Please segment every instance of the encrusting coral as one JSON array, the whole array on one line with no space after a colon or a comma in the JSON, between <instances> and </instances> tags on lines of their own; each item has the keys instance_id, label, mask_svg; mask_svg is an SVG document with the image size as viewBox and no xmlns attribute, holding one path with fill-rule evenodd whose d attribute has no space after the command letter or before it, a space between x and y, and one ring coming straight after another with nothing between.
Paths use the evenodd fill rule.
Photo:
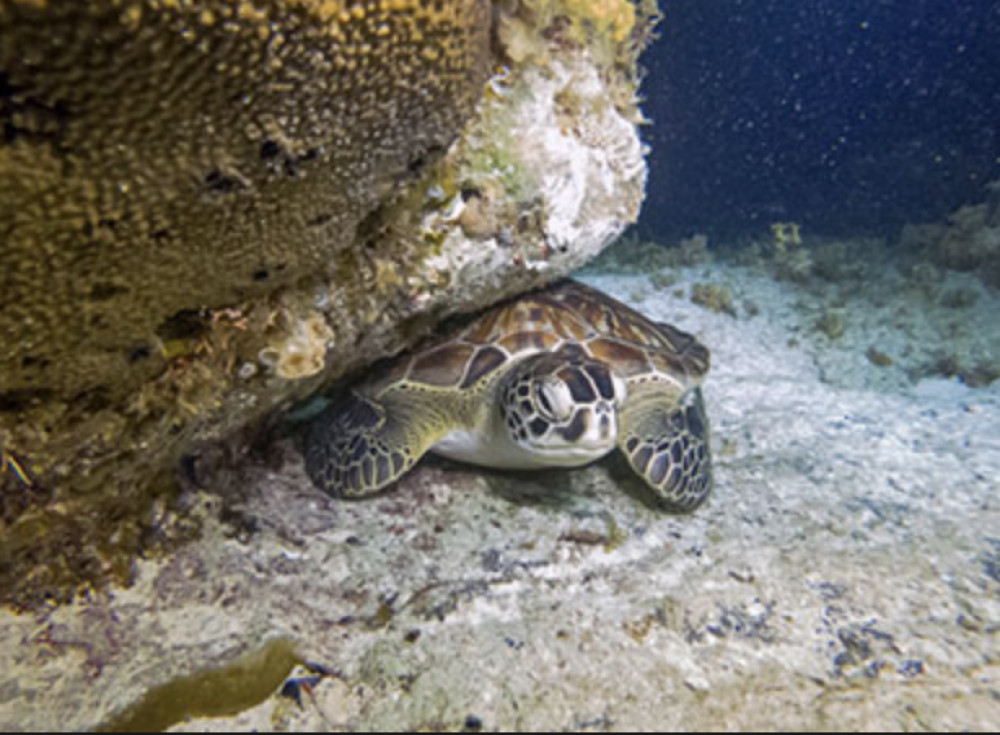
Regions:
<instances>
[{"instance_id":1,"label":"encrusting coral","mask_svg":"<svg viewBox=\"0 0 1000 735\"><path fill-rule=\"evenodd\" d=\"M47 3L8 1L0 3L0 113L5 133L0 148L3 248L0 252L0 330L6 347L0 357L0 391L8 402L30 402L38 391L74 400L84 393L113 400L160 370L158 335L185 309L230 305L286 287L327 266L333 254L353 244L357 228L396 183L451 141L472 110L488 70L488 8L482 0L348 2L158 2L154 0Z\"/></svg>"},{"instance_id":2,"label":"encrusting coral","mask_svg":"<svg viewBox=\"0 0 1000 735\"><path fill-rule=\"evenodd\" d=\"M485 0L328 2L318 0L190 3L142 0L54 3L5 0L0 3L0 232L0 446L35 478L30 489L13 473L3 474L3 520L12 525L29 505L57 526L78 525L67 537L88 537L86 513L54 510L87 495L106 495L107 474L92 472L112 460L124 470L112 485L146 486L186 441L187 418L227 410L223 396L253 342L268 338L272 296L328 271L384 197L450 143L473 110L489 70L489 7ZM322 338L304 353L278 333L276 373L285 377L318 372L324 363ZM0 535L0 578L6 578L41 542L14 525ZM59 557L68 569L93 564L54 534L43 575L58 577ZM101 516L130 517L138 490L99 503ZM228 317L240 309L253 314L259 325Z\"/></svg>"}]
</instances>

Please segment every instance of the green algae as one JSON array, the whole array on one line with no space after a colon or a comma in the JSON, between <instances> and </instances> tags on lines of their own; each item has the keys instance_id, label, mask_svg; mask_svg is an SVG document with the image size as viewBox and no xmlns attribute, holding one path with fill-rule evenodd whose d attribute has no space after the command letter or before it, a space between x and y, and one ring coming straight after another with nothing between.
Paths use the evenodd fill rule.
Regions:
<instances>
[{"instance_id":1,"label":"green algae","mask_svg":"<svg viewBox=\"0 0 1000 735\"><path fill-rule=\"evenodd\" d=\"M285 680L296 665L304 663L293 642L286 638L278 638L267 642L260 648L244 654L226 666L197 672L175 679L148 691L139 701L96 728L96 732L140 732L163 731L185 719L201 717L216 717L233 715L257 705L267 699Z\"/></svg>"}]
</instances>

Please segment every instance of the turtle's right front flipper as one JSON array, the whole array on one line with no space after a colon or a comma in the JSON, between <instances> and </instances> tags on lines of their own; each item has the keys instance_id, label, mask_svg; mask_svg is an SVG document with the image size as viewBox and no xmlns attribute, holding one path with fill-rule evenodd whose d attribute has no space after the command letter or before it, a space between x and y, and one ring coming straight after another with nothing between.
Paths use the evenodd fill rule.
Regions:
<instances>
[{"instance_id":1,"label":"turtle's right front flipper","mask_svg":"<svg viewBox=\"0 0 1000 735\"><path fill-rule=\"evenodd\" d=\"M336 497L353 498L374 494L395 482L417 462L430 445L428 433L408 423L406 413L394 410L389 411L368 398L352 390L336 401L315 419L307 432L304 451L307 474L319 488Z\"/></svg>"}]
</instances>

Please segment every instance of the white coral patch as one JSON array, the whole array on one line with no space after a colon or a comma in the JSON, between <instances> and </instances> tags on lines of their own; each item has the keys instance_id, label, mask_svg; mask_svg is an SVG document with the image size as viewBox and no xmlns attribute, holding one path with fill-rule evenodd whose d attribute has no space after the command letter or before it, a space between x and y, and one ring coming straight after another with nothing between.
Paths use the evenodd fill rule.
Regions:
<instances>
[{"instance_id":1,"label":"white coral patch","mask_svg":"<svg viewBox=\"0 0 1000 735\"><path fill-rule=\"evenodd\" d=\"M501 100L484 103L498 105L497 111L484 110L481 117L501 116L505 123L492 132L510 139L503 152L513 163L491 173L500 181L519 180L521 192L505 191L512 202L525 207L515 199L527 189L537 193L533 206L542 224L543 239L536 232L516 233L508 239L498 236L471 245L459 226L449 228L440 253L427 259L427 266L453 273L453 282L471 290L500 290L487 284L508 272L512 261L534 271L550 271L554 277L567 274L593 258L637 218L645 192L646 174L645 152L634 121L614 106L615 90L604 80L584 53L566 58L554 59L544 67L528 67L516 82L516 89ZM494 143L488 131L476 131L458 144L481 150ZM439 213L433 213L425 223L426 231L447 227ZM491 172L465 172L473 176Z\"/></svg>"}]
</instances>

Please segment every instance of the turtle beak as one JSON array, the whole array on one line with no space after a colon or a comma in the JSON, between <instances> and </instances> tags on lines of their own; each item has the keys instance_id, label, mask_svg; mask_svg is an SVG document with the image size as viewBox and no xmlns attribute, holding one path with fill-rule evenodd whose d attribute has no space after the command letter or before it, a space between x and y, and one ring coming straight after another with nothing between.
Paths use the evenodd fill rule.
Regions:
<instances>
[{"instance_id":1,"label":"turtle beak","mask_svg":"<svg viewBox=\"0 0 1000 735\"><path fill-rule=\"evenodd\" d=\"M613 438L612 430L611 417L607 414L599 416L598 420L599 426L599 435L602 441L607 441Z\"/></svg>"},{"instance_id":2,"label":"turtle beak","mask_svg":"<svg viewBox=\"0 0 1000 735\"><path fill-rule=\"evenodd\" d=\"M574 444L585 450L592 450L605 449L616 440L616 424L613 404L607 401L598 401L594 407L579 407L575 414L570 422L557 430L563 439L569 444Z\"/></svg>"}]
</instances>

